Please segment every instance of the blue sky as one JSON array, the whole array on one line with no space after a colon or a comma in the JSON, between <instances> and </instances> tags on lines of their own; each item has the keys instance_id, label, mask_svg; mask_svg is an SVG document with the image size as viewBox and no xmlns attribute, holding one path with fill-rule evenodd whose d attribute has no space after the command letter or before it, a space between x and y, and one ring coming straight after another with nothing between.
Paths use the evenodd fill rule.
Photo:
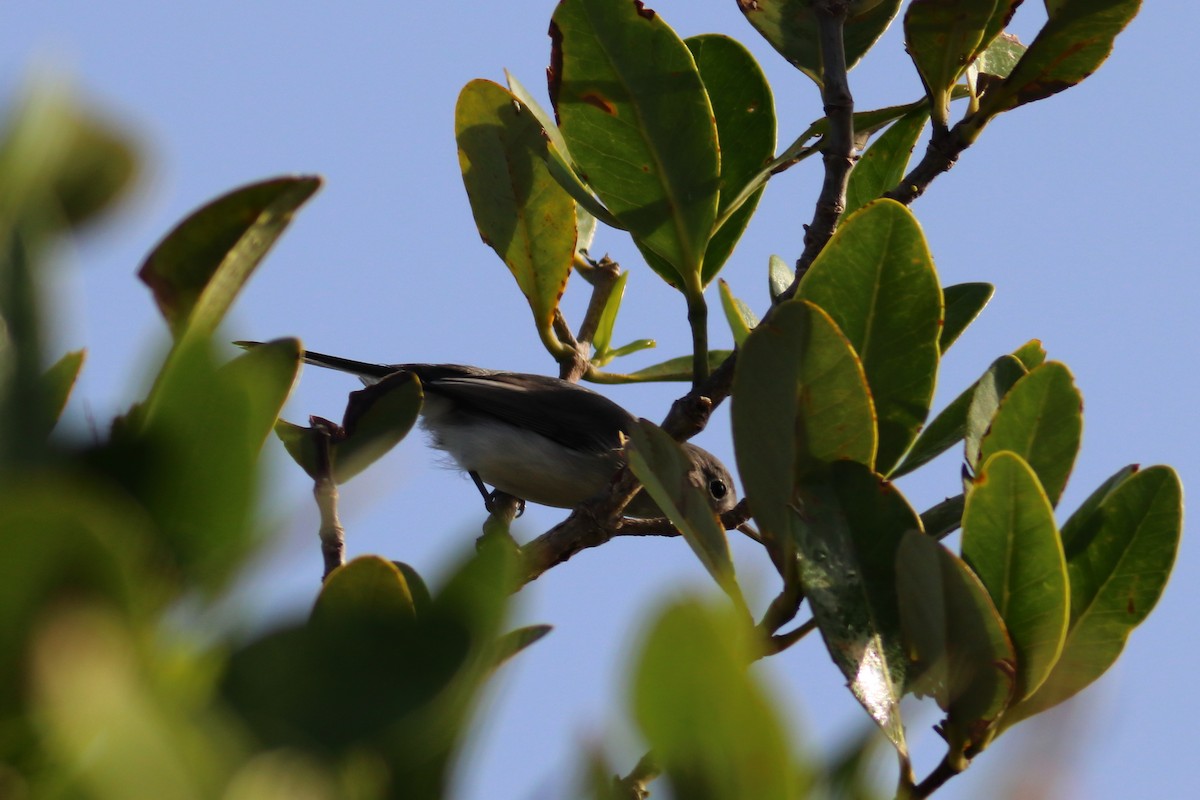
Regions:
<instances>
[{"instance_id":1,"label":"blue sky","mask_svg":"<svg viewBox=\"0 0 1200 800\"><path fill-rule=\"evenodd\" d=\"M302 212L237 303L226 328L230 339L299 335L313 349L377 361L448 361L525 371L553 372L509 273L477 236L458 172L452 113L459 88L474 76L502 81L504 67L540 92L548 59L550 0L520 3L139 3L12 2L0 5L0 90L7 102L36 73L61 78L121 123L143 146L146 167L135 192L110 219L64 252L54 278L58 350L87 346L90 355L69 412L72 425L103 424L137 398L166 342L165 328L135 271L150 248L185 212L232 187L281 173L319 173L327 184ZM1197 227L1187 193L1199 174L1194 146L1197 7L1191 4L1147 3L1103 68L1080 87L1001 117L916 206L944 284L983 279L997 284L997 297L944 361L936 406L941 407L998 356L1035 336L1072 369L1085 398L1085 443L1061 508L1071 510L1102 480L1128 462L1173 464L1189 490L1200 475L1195 407ZM583 746L603 741L628 769L640 753L624 722L625 668L646 609L688 590L712 591L701 567L678 540L629 540L584 553L521 592L516 618L555 625L554 633L501 672L455 793L461 799L563 797ZM1186 784L1197 705L1190 687L1199 651L1192 612L1200 569L1186 529L1180 559L1165 596L1112 672L1063 712L1020 726L937 797L981 797L997 787L1035 796L1019 779L1051 780L1046 797L1169 797ZM343 488L343 513L352 554L376 552L409 562L434 579L474 540L482 515L475 489L414 435L372 470ZM272 442L268 519L276 534L239 590L240 607L213 621L250 630L308 607L321 570L308 482ZM794 259L819 181L817 159L776 178L723 276L752 308L766 308L766 261L772 252ZM823 751L865 722L815 637L765 666L762 673L797 717L797 739ZM730 0L660 0L652 4L682 35L727 32L751 47L774 85L783 141L822 113L814 87L759 39ZM605 231L595 244L633 271L616 339L657 338L660 350L627 362L631 369L687 351L683 301L643 266L623 234ZM910 101L922 91L895 26L851 78L859 109ZM352 380L308 369L288 406L288 417L339 416ZM920 509L956 491L958 464L946 457L900 485ZM604 392L640 415L660 420L679 387L606 388ZM761 603L775 586L757 549L734 542L743 582ZM919 759L928 771L937 745L928 713L908 720ZM699 441L732 463L727 414L723 411ZM531 539L562 515L533 507L520 522L517 536ZM1043 6L1029 1L1015 29L1029 41ZM567 315L580 319L583 286L568 289ZM713 339L729 343L718 319Z\"/></svg>"}]
</instances>

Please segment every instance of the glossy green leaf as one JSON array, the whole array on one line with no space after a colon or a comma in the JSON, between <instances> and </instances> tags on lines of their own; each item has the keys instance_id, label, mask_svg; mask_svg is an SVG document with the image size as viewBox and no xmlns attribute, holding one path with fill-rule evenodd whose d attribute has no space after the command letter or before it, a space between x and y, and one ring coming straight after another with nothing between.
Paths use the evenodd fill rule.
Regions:
<instances>
[{"instance_id":1,"label":"glossy green leaf","mask_svg":"<svg viewBox=\"0 0 1200 800\"><path fill-rule=\"evenodd\" d=\"M862 361L877 415L879 440L876 469L884 474L895 465L914 440L927 415L933 395L940 353L938 343L943 322L942 294L931 257L918 222L907 208L891 200L878 200L863 207L843 223L803 278L797 295L825 309L845 335Z\"/></svg>"},{"instance_id":2,"label":"glossy green leaf","mask_svg":"<svg viewBox=\"0 0 1200 800\"><path fill-rule=\"evenodd\" d=\"M845 215L849 215L871 201L881 196L900 182L904 175L911 155L928 119L928 108L923 106L904 115L884 131L875 143L868 147L854 167L848 182Z\"/></svg>"},{"instance_id":3,"label":"glossy green leaf","mask_svg":"<svg viewBox=\"0 0 1200 800\"><path fill-rule=\"evenodd\" d=\"M985 50L981 52L972 66L976 73L993 78L1005 78L1009 76L1027 48L1020 42L1016 36L1009 34L1002 34L991 42Z\"/></svg>"},{"instance_id":4,"label":"glossy green leaf","mask_svg":"<svg viewBox=\"0 0 1200 800\"><path fill-rule=\"evenodd\" d=\"M722 307L731 330L736 345L741 346L751 331L758 323L757 317L747 304L735 297L726 282L722 278L719 282L719 290Z\"/></svg>"},{"instance_id":5,"label":"glossy green leaf","mask_svg":"<svg viewBox=\"0 0 1200 800\"><path fill-rule=\"evenodd\" d=\"M768 281L769 294L772 300L776 299L791 286L795 278L795 271L782 257L773 254L769 258Z\"/></svg>"},{"instance_id":6,"label":"glossy green leaf","mask_svg":"<svg viewBox=\"0 0 1200 800\"><path fill-rule=\"evenodd\" d=\"M516 99L532 113L541 125L548 141L545 153L549 172L564 190L579 204L576 210L579 235L576 249L586 249L590 244L590 237L585 237L579 229L579 220L591 218L593 227L596 219L620 230L624 228L593 193L584 180L574 168L566 142L552 116L540 105L532 94L512 74L504 70L510 91Z\"/></svg>"},{"instance_id":7,"label":"glossy green leaf","mask_svg":"<svg viewBox=\"0 0 1200 800\"><path fill-rule=\"evenodd\" d=\"M773 701L745 667L754 658L748 630L735 617L692 601L678 601L657 615L635 661L632 689L633 714L674 797L704 800L751 798L758 800L787 800L795 797L795 772L785 731Z\"/></svg>"},{"instance_id":8,"label":"glossy green leaf","mask_svg":"<svg viewBox=\"0 0 1200 800\"><path fill-rule=\"evenodd\" d=\"M725 531L711 505L702 478L695 470L683 447L658 426L644 419L629 431L630 441L626 448L630 468L648 494L682 534L708 572L741 609L745 609L745 602L736 580Z\"/></svg>"},{"instance_id":9,"label":"glossy green leaf","mask_svg":"<svg viewBox=\"0 0 1200 800\"><path fill-rule=\"evenodd\" d=\"M189 331L201 336L212 333L223 318L239 291L288 225L296 211L321 186L321 179L314 176L276 178L242 187L216 199L189 215L159 242L139 270L138 276L149 287L176 340Z\"/></svg>"},{"instance_id":10,"label":"glossy green leaf","mask_svg":"<svg viewBox=\"0 0 1200 800\"><path fill-rule=\"evenodd\" d=\"M850 460L832 463L825 475L811 474L798 483L791 508L794 542L799 556L801 584L830 655L848 681L848 687L904 758L908 754L898 705L906 682L907 661L901 638L901 623L896 601L896 563L898 547L906 532L920 530L920 520L893 484L872 473L868 467Z\"/></svg>"},{"instance_id":11,"label":"glossy green leaf","mask_svg":"<svg viewBox=\"0 0 1200 800\"><path fill-rule=\"evenodd\" d=\"M575 203L550 174L546 164L546 143L538 117L516 103L509 92L493 82L480 79L469 82L460 93L455 112L455 131L461 172L476 224L483 241L505 262L529 304L542 342L554 353L562 347L553 333L552 320L569 276L576 247Z\"/></svg>"},{"instance_id":12,"label":"glossy green leaf","mask_svg":"<svg viewBox=\"0 0 1200 800\"><path fill-rule=\"evenodd\" d=\"M66 354L41 375L39 405L44 414L42 421L42 429L47 433L54 428L65 408L83 363L86 351L78 350Z\"/></svg>"},{"instance_id":13,"label":"glossy green leaf","mask_svg":"<svg viewBox=\"0 0 1200 800\"><path fill-rule=\"evenodd\" d=\"M905 535L899 548L896 564L899 605L905 640L912 659L910 689L920 695L932 695L948 717L941 728L953 756L985 744L991 735L990 728L1008 703L1012 693L1015 656L1003 624L984 586L962 561L930 537L915 531Z\"/></svg>"},{"instance_id":14,"label":"glossy green leaf","mask_svg":"<svg viewBox=\"0 0 1200 800\"><path fill-rule=\"evenodd\" d=\"M980 451L982 439L988 432L997 411L1005 396L1019 380L1025 377L1028 371L1015 356L1003 356L990 366L987 372L968 391L969 401L964 410L962 438L965 442L964 460L970 469L975 470L981 462Z\"/></svg>"},{"instance_id":15,"label":"glossy green leaf","mask_svg":"<svg viewBox=\"0 0 1200 800\"><path fill-rule=\"evenodd\" d=\"M983 376L961 393L924 428L902 462L889 475L893 479L911 472L942 454L970 434L975 444L968 446L968 453L977 453L977 439L985 432L1000 398L1027 371L1014 356L1003 356L992 364ZM972 420L982 420L973 426Z\"/></svg>"},{"instance_id":16,"label":"glossy green leaf","mask_svg":"<svg viewBox=\"0 0 1200 800\"><path fill-rule=\"evenodd\" d=\"M943 326L939 340L940 351L944 354L963 332L978 316L994 294L995 288L991 283L959 283L944 288L943 293L945 309Z\"/></svg>"},{"instance_id":17,"label":"glossy green leaf","mask_svg":"<svg viewBox=\"0 0 1200 800\"><path fill-rule=\"evenodd\" d=\"M1003 398L980 445L980 462L1002 450L1009 450L1019 455L1034 469L1052 505L1057 505L1072 469L1079 449L1082 431L1082 399L1067 368L1059 362L1048 362L1033 369L1016 383Z\"/></svg>"},{"instance_id":18,"label":"glossy green leaf","mask_svg":"<svg viewBox=\"0 0 1200 800\"><path fill-rule=\"evenodd\" d=\"M1060 656L1067 631L1069 603L1066 564L1052 508L1033 470L1016 454L1005 451L991 456L977 472L973 487L967 495L962 524L962 556L984 584L1010 634L1017 657L1015 701L1030 696L1043 683Z\"/></svg>"},{"instance_id":19,"label":"glossy green leaf","mask_svg":"<svg viewBox=\"0 0 1200 800\"><path fill-rule=\"evenodd\" d=\"M693 357L689 355L674 358L627 374L613 373L593 373L588 375L588 380L599 383L617 384L647 382L663 382L692 381L692 375ZM732 351L726 350L711 350L708 361L710 371L715 369L731 355Z\"/></svg>"},{"instance_id":20,"label":"glossy green leaf","mask_svg":"<svg viewBox=\"0 0 1200 800\"><path fill-rule=\"evenodd\" d=\"M705 253L702 284L706 285L715 277L734 249L757 205L761 191L752 195L735 209L729 204L773 157L776 143L776 125L773 95L759 65L745 47L730 37L716 34L706 34L684 40L694 58L712 107L717 129L720 152L720 192L716 228Z\"/></svg>"},{"instance_id":21,"label":"glossy green leaf","mask_svg":"<svg viewBox=\"0 0 1200 800\"><path fill-rule=\"evenodd\" d=\"M996 9L997 0L912 0L904 17L905 47L915 64L930 97L932 119L936 127L946 128L949 116L950 90L973 60L975 53L985 46L984 37Z\"/></svg>"},{"instance_id":22,"label":"glossy green leaf","mask_svg":"<svg viewBox=\"0 0 1200 800\"><path fill-rule=\"evenodd\" d=\"M704 255L716 216L720 164L713 111L690 51L658 15L633 3L614 3L609 0L562 0L552 16L552 100L572 156L590 186L639 243L663 258L673 269L669 274L653 263L665 280L681 288L700 286Z\"/></svg>"},{"instance_id":23,"label":"glossy green leaf","mask_svg":"<svg viewBox=\"0 0 1200 800\"><path fill-rule=\"evenodd\" d=\"M873 408L862 367L849 343L824 311L806 301L789 301L752 332L740 350L732 392L732 422L739 472L755 517L764 533L778 541L787 541L792 527L795 483L806 473L820 471L824 464L846 458L865 465L873 463L876 443Z\"/></svg>"},{"instance_id":24,"label":"glossy green leaf","mask_svg":"<svg viewBox=\"0 0 1200 800\"><path fill-rule=\"evenodd\" d=\"M1054 5L1048 20L1005 80L989 89L984 96L978 113L984 121L997 114L1024 104L1045 98L1078 84L1098 69L1111 52L1115 38L1135 16L1141 5L1140 0L1064 0Z\"/></svg>"},{"instance_id":25,"label":"glossy green leaf","mask_svg":"<svg viewBox=\"0 0 1200 800\"><path fill-rule=\"evenodd\" d=\"M1070 586L1070 624L1061 657L1040 690L1005 714L1004 723L1010 725L1049 708L1076 694L1103 674L1117 660L1132 630L1146 618L1161 596L1177 554L1182 525L1182 491L1177 474L1170 467L1156 466L1136 472L1127 467L1107 482L1063 525L1062 534Z\"/></svg>"},{"instance_id":26,"label":"glossy green leaf","mask_svg":"<svg viewBox=\"0 0 1200 800\"><path fill-rule=\"evenodd\" d=\"M811 78L819 85L823 84L821 52L818 40L816 15L810 0L755 0L755 2L738 2L740 9L754 28L788 61ZM843 35L847 68L853 68L887 28L901 7L901 0L865 0L851 4L844 27Z\"/></svg>"},{"instance_id":27,"label":"glossy green leaf","mask_svg":"<svg viewBox=\"0 0 1200 800\"><path fill-rule=\"evenodd\" d=\"M311 614L311 624L318 626L338 626L364 613L383 618L392 618L403 623L415 617L414 601L403 574L392 562L377 556L360 556L337 568L325 579Z\"/></svg>"}]
</instances>

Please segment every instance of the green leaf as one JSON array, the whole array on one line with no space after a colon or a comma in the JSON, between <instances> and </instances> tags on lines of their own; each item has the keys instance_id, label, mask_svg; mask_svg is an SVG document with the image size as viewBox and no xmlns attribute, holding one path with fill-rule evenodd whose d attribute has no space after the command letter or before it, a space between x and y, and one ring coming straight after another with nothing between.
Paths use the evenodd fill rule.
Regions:
<instances>
[{"instance_id":1,"label":"green leaf","mask_svg":"<svg viewBox=\"0 0 1200 800\"><path fill-rule=\"evenodd\" d=\"M1013 699L1019 701L1033 694L1046 679L1061 653L1067 630L1069 604L1066 565L1052 507L1032 469L1017 455L1008 451L996 453L982 465L967 496L962 523L962 556L983 582L1009 632L1017 655L1016 688Z\"/></svg>"},{"instance_id":2,"label":"green leaf","mask_svg":"<svg viewBox=\"0 0 1200 800\"><path fill-rule=\"evenodd\" d=\"M846 458L868 466L874 459L876 445L873 408L862 367L849 343L824 311L807 301L792 301L781 306L749 335L739 354L732 391L732 422L739 472L756 520L765 534L777 541L786 541L792 526L795 484L805 473L817 471L826 463Z\"/></svg>"},{"instance_id":3,"label":"green leaf","mask_svg":"<svg viewBox=\"0 0 1200 800\"><path fill-rule=\"evenodd\" d=\"M753 659L749 632L737 618L693 601L678 601L657 615L635 661L632 691L633 714L675 798L754 798L758 800L785 800L795 797L795 771L784 727L775 710L777 706L745 667Z\"/></svg>"},{"instance_id":4,"label":"green leaf","mask_svg":"<svg viewBox=\"0 0 1200 800\"><path fill-rule=\"evenodd\" d=\"M1045 362L1047 354L1040 340L1033 339L1023 345L1013 352L1013 355L1020 360L1027 370L1031 370Z\"/></svg>"},{"instance_id":5,"label":"green leaf","mask_svg":"<svg viewBox=\"0 0 1200 800\"><path fill-rule=\"evenodd\" d=\"M335 444L333 455L335 481L343 484L389 451L405 437L415 422L422 406L423 394L419 381L413 373L393 373L373 385L350 394L343 424L345 438Z\"/></svg>"},{"instance_id":6,"label":"green leaf","mask_svg":"<svg viewBox=\"0 0 1200 800\"><path fill-rule=\"evenodd\" d=\"M921 695L932 695L948 717L941 729L948 742L950 753L956 756L973 747L983 747L991 737L991 727L1006 706L1012 693L1015 656L1002 621L982 584L960 559L928 536L916 531L907 533L900 544L896 563L899 604L905 640L912 658L910 689Z\"/></svg>"},{"instance_id":7,"label":"green leaf","mask_svg":"<svg viewBox=\"0 0 1200 800\"><path fill-rule=\"evenodd\" d=\"M928 119L928 108L923 106L914 111L910 111L895 122L867 149L855 165L848 182L846 208L843 213L847 216L894 187L902 180L911 155Z\"/></svg>"},{"instance_id":8,"label":"green leaf","mask_svg":"<svg viewBox=\"0 0 1200 800\"><path fill-rule=\"evenodd\" d=\"M588 380L598 383L617 384L647 382L692 381L693 356L689 355L674 358L627 374L594 372L588 375ZM710 371L715 369L731 355L732 351L726 350L711 350L709 354L709 365Z\"/></svg>"},{"instance_id":9,"label":"green leaf","mask_svg":"<svg viewBox=\"0 0 1200 800\"><path fill-rule=\"evenodd\" d=\"M980 451L982 439L988 432L1001 402L1014 385L1029 372L1015 356L1001 356L965 395L969 394L969 403L965 408L961 438L965 440L965 463L973 470L977 468L981 461Z\"/></svg>"},{"instance_id":10,"label":"green leaf","mask_svg":"<svg viewBox=\"0 0 1200 800\"><path fill-rule=\"evenodd\" d=\"M769 257L768 286L771 299L776 300L794 282L795 272L782 257L773 254Z\"/></svg>"},{"instance_id":11,"label":"green leaf","mask_svg":"<svg viewBox=\"0 0 1200 800\"><path fill-rule=\"evenodd\" d=\"M991 283L964 283L945 287L943 293L945 307L943 327L939 339L939 350L944 354L963 332L978 316L994 294L995 288Z\"/></svg>"},{"instance_id":12,"label":"green leaf","mask_svg":"<svg viewBox=\"0 0 1200 800\"><path fill-rule=\"evenodd\" d=\"M984 35L992 20L997 4L997 0L912 0L904 18L905 47L915 64L930 97L931 115L935 128L946 128L949 116L950 90L973 60L975 53L986 46Z\"/></svg>"},{"instance_id":13,"label":"green leaf","mask_svg":"<svg viewBox=\"0 0 1200 800\"><path fill-rule=\"evenodd\" d=\"M541 123L504 88L492 82L480 79L469 82L459 95L455 113L455 129L460 168L480 236L507 265L530 306L538 332L547 349L556 354L562 347L551 328L554 314L569 277L576 247L575 201L558 185L546 166L546 144Z\"/></svg>"},{"instance_id":14,"label":"green leaf","mask_svg":"<svg viewBox=\"0 0 1200 800\"><path fill-rule=\"evenodd\" d=\"M833 462L825 476L810 475L798 483L791 509L793 538L800 560L800 581L830 655L848 681L850 690L905 759L908 752L898 704L906 682L906 658L901 639L901 623L896 601L896 560L899 543L907 531L920 531L920 520L895 487L861 464L850 461Z\"/></svg>"},{"instance_id":15,"label":"green leaf","mask_svg":"<svg viewBox=\"0 0 1200 800\"><path fill-rule=\"evenodd\" d=\"M149 287L176 340L188 333L204 336L213 332L224 316L237 294L266 254L289 224L295 212L321 185L320 178L313 176L277 178L242 187L212 201L185 218L156 246L141 267L137 276Z\"/></svg>"},{"instance_id":16,"label":"green leaf","mask_svg":"<svg viewBox=\"0 0 1200 800\"><path fill-rule=\"evenodd\" d=\"M220 368L219 376L234 385L256 386L256 390L247 394L248 405L247 416L252 437L251 443L260 449L273 428L298 376L301 360L301 343L296 338L284 338L264 343L237 357Z\"/></svg>"},{"instance_id":17,"label":"green leaf","mask_svg":"<svg viewBox=\"0 0 1200 800\"><path fill-rule=\"evenodd\" d=\"M1034 469L1052 505L1057 505L1072 469L1080 444L1082 428L1082 399L1067 368L1059 362L1048 362L1033 369L1016 383L1003 398L981 443L979 461L985 461L993 454L1003 450L1009 450L1019 455Z\"/></svg>"},{"instance_id":18,"label":"green leaf","mask_svg":"<svg viewBox=\"0 0 1200 800\"><path fill-rule=\"evenodd\" d=\"M509 660L547 635L551 632L553 626L542 624L523 627L509 632L501 636L497 644L496 662L497 666Z\"/></svg>"},{"instance_id":19,"label":"green leaf","mask_svg":"<svg viewBox=\"0 0 1200 800\"><path fill-rule=\"evenodd\" d=\"M629 271L623 271L617 278L607 299L598 321L595 333L592 340L593 345L598 356L602 357L608 354L611 345L613 332L629 275Z\"/></svg>"},{"instance_id":20,"label":"green leaf","mask_svg":"<svg viewBox=\"0 0 1200 800\"><path fill-rule=\"evenodd\" d=\"M811 78L819 85L823 84L823 72L820 47L818 42L816 14L810 0L757 0L753 2L739 2L739 7L753 27L788 61ZM852 4L845 22L843 34L847 69L853 68L887 28L901 7L901 0L868 0Z\"/></svg>"},{"instance_id":21,"label":"green leaf","mask_svg":"<svg viewBox=\"0 0 1200 800\"><path fill-rule=\"evenodd\" d=\"M652 263L667 282L681 288L702 286L701 268L716 214L719 186L719 156L713 111L693 59L686 46L658 15L633 3L614 3L609 0L563 0L552 15L552 100L574 160L597 195L640 244L662 257L672 268L671 274Z\"/></svg>"},{"instance_id":22,"label":"green leaf","mask_svg":"<svg viewBox=\"0 0 1200 800\"><path fill-rule=\"evenodd\" d=\"M1182 525L1182 491L1177 474L1170 467L1154 466L1135 473L1128 467L1101 486L1063 526L1062 532L1070 589L1070 624L1062 655L1038 693L1010 709L1003 720L1006 727L1068 699L1100 677L1119 657L1132 630L1146 618L1161 596L1177 554Z\"/></svg>"},{"instance_id":23,"label":"green leaf","mask_svg":"<svg viewBox=\"0 0 1200 800\"><path fill-rule=\"evenodd\" d=\"M42 428L47 434L53 429L65 408L83 363L87 351L77 350L66 354L41 375L39 406L44 413L42 421Z\"/></svg>"},{"instance_id":24,"label":"green leaf","mask_svg":"<svg viewBox=\"0 0 1200 800\"><path fill-rule=\"evenodd\" d=\"M985 432L1000 398L1027 371L1014 356L1003 356L992 364L983 376L961 393L924 428L902 462L889 475L893 479L911 472L945 452L970 433L972 444L968 444L968 454L977 454L979 437Z\"/></svg>"},{"instance_id":25,"label":"green leaf","mask_svg":"<svg viewBox=\"0 0 1200 800\"><path fill-rule=\"evenodd\" d=\"M720 193L715 231L705 253L702 284L706 285L715 277L737 244L761 196L760 190L735 209L729 204L738 194L773 157L776 141L776 123L773 97L768 83L755 59L743 45L725 35L707 34L684 40L694 58L712 107L717 129L720 152Z\"/></svg>"},{"instance_id":26,"label":"green leaf","mask_svg":"<svg viewBox=\"0 0 1200 800\"><path fill-rule=\"evenodd\" d=\"M979 54L973 66L979 74L997 78L1005 78L1009 76L1027 48L1013 35L1003 33L990 43L984 51Z\"/></svg>"},{"instance_id":27,"label":"green leaf","mask_svg":"<svg viewBox=\"0 0 1200 800\"><path fill-rule=\"evenodd\" d=\"M980 119L987 120L1000 113L1024 104L1045 98L1078 84L1098 69L1111 52L1115 38L1135 16L1141 5L1140 0L1062 0L1053 6L1048 20L1005 80L989 89L984 96L978 112Z\"/></svg>"},{"instance_id":28,"label":"green leaf","mask_svg":"<svg viewBox=\"0 0 1200 800\"><path fill-rule=\"evenodd\" d=\"M746 303L736 298L725 281L722 278L719 282L720 299L736 345L741 346L751 331L759 322L756 316Z\"/></svg>"},{"instance_id":29,"label":"green leaf","mask_svg":"<svg viewBox=\"0 0 1200 800\"><path fill-rule=\"evenodd\" d=\"M899 460L915 438L926 417L932 399L940 353L938 343L943 320L942 295L934 265L918 223L907 208L891 200L877 200L847 218L804 276L797 295L823 308L849 340L863 364L877 416L879 436L876 469L886 474Z\"/></svg>"},{"instance_id":30,"label":"green leaf","mask_svg":"<svg viewBox=\"0 0 1200 800\"><path fill-rule=\"evenodd\" d=\"M360 556L334 570L325 580L312 611L310 620L312 625L334 627L351 623L364 614L373 618L390 619L402 623L415 618L414 601L403 574L392 562L377 556Z\"/></svg>"},{"instance_id":31,"label":"green leaf","mask_svg":"<svg viewBox=\"0 0 1200 800\"><path fill-rule=\"evenodd\" d=\"M680 532L706 569L740 609L745 610L745 601L736 580L725 531L711 505L706 488L684 449L657 425L643 419L629 431L630 443L626 448L630 469L642 484L644 489Z\"/></svg>"}]
</instances>

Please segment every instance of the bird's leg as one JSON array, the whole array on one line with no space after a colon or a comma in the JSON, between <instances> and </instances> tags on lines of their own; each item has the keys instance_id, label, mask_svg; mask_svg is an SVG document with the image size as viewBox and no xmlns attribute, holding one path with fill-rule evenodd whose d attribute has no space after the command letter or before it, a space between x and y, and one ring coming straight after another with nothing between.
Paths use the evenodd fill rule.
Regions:
<instances>
[{"instance_id":1,"label":"bird's leg","mask_svg":"<svg viewBox=\"0 0 1200 800\"><path fill-rule=\"evenodd\" d=\"M469 475L480 492L485 504L485 509L489 514L493 512L496 491L489 491L477 472L473 471L467 471ZM516 498L518 503L517 518L524 514L525 507L525 500L520 498Z\"/></svg>"}]
</instances>

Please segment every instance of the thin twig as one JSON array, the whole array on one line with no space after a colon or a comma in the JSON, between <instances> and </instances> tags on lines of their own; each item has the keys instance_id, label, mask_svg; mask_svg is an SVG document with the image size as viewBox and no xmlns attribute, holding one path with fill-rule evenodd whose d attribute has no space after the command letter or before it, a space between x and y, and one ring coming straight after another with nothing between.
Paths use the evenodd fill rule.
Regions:
<instances>
[{"instance_id":1,"label":"thin twig","mask_svg":"<svg viewBox=\"0 0 1200 800\"><path fill-rule=\"evenodd\" d=\"M313 490L320 517L319 535L324 563L322 582L336 569L345 563L345 531L339 519L337 507L339 496L336 483L332 474L330 452L332 432L323 421L313 417L312 424L318 440L317 455L317 474Z\"/></svg>"},{"instance_id":2,"label":"thin twig","mask_svg":"<svg viewBox=\"0 0 1200 800\"><path fill-rule=\"evenodd\" d=\"M579 329L578 338L579 342L590 345L598 328L600 320L621 272L618 264L605 255L598 261L585 260L589 267L587 271L577 269L593 288L588 307Z\"/></svg>"},{"instance_id":3,"label":"thin twig","mask_svg":"<svg viewBox=\"0 0 1200 800\"><path fill-rule=\"evenodd\" d=\"M619 797L631 800L645 800L650 794L646 786L661 774L661 770L654 759L652 753L647 752L639 761L632 771L625 778L616 777L614 781L614 789Z\"/></svg>"}]
</instances>

